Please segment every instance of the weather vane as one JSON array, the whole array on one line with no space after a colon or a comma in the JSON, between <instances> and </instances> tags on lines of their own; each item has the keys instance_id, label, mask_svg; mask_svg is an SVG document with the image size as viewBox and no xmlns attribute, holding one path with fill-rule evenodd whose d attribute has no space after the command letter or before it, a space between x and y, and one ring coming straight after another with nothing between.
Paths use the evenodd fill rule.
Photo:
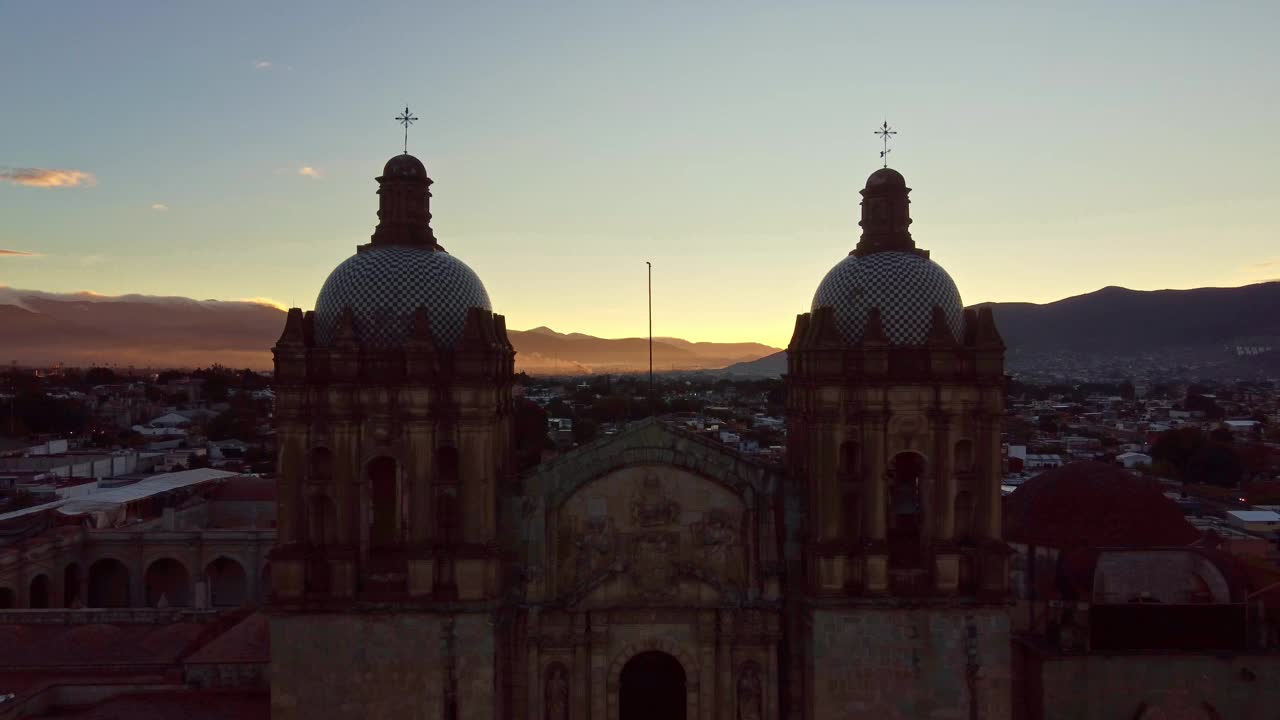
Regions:
<instances>
[{"instance_id":1,"label":"weather vane","mask_svg":"<svg viewBox=\"0 0 1280 720\"><path fill-rule=\"evenodd\" d=\"M407 154L407 134L409 126L415 121L419 119L411 114L407 105L403 112L395 118L404 128L404 153Z\"/></svg>"},{"instance_id":2,"label":"weather vane","mask_svg":"<svg viewBox=\"0 0 1280 720\"><path fill-rule=\"evenodd\" d=\"M874 134L881 136L883 143L883 148L880 155L884 163L884 167L887 168L887 157L891 150L888 145L891 138L897 134L897 131L891 129L886 120L878 130Z\"/></svg>"}]
</instances>

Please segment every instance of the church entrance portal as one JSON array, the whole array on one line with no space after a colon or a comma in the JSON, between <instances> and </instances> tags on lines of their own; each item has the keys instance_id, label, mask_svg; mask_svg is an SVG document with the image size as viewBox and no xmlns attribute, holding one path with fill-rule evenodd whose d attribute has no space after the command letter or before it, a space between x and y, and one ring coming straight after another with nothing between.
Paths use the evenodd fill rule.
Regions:
<instances>
[{"instance_id":1,"label":"church entrance portal","mask_svg":"<svg viewBox=\"0 0 1280 720\"><path fill-rule=\"evenodd\" d=\"M619 720L686 720L686 676L681 664L672 656L662 652L652 651L638 654L625 664L620 677Z\"/></svg>"}]
</instances>

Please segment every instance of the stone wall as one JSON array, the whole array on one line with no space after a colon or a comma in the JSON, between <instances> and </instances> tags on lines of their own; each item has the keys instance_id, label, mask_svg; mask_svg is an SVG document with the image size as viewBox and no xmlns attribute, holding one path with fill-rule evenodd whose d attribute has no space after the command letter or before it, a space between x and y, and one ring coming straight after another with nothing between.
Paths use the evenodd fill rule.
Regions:
<instances>
[{"instance_id":1,"label":"stone wall","mask_svg":"<svg viewBox=\"0 0 1280 720\"><path fill-rule=\"evenodd\" d=\"M926 607L907 609L864 607L812 610L808 659L810 718L872 718L880 720L966 719L974 717L984 720L1008 720L1011 712L1011 670L1008 614L1004 607L971 609Z\"/></svg>"},{"instance_id":2,"label":"stone wall","mask_svg":"<svg viewBox=\"0 0 1280 720\"><path fill-rule=\"evenodd\" d=\"M398 612L382 614L294 614L274 616L271 621L271 716L276 720L308 720L312 718L391 718L435 720L445 716L446 689L450 674L455 680L458 720L488 720L495 717L494 646L492 618L487 614L453 615Z\"/></svg>"},{"instance_id":3,"label":"stone wall","mask_svg":"<svg viewBox=\"0 0 1280 720\"><path fill-rule=\"evenodd\" d=\"M1220 656L1189 654L1140 654L1104 656L1103 655L1057 656L1032 661L1028 669L1033 672L1038 663L1043 694L1037 703L1033 697L1018 718L1028 720L1153 720L1160 717L1199 720L1272 720L1280 707L1280 655L1258 656Z\"/></svg>"}]
</instances>

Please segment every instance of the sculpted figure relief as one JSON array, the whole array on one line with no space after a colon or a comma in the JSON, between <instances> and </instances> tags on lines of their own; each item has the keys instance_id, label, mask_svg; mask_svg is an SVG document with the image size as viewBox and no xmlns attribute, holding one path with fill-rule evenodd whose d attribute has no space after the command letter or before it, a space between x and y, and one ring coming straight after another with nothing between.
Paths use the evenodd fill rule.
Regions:
<instances>
[{"instance_id":1,"label":"sculpted figure relief","mask_svg":"<svg viewBox=\"0 0 1280 720\"><path fill-rule=\"evenodd\" d=\"M611 517L587 519L585 528L577 537L573 538L569 562L565 562L566 577L572 585L580 588L588 584L599 576L607 572L615 564L617 556L617 532Z\"/></svg>"},{"instance_id":2,"label":"sculpted figure relief","mask_svg":"<svg viewBox=\"0 0 1280 720\"><path fill-rule=\"evenodd\" d=\"M680 505L665 495L660 478L655 473L647 473L635 491L631 505L631 514L634 524L639 527L653 527L675 523L680 516Z\"/></svg>"},{"instance_id":3,"label":"sculpted figure relief","mask_svg":"<svg viewBox=\"0 0 1280 720\"><path fill-rule=\"evenodd\" d=\"M739 670L738 687L738 720L762 720L763 695L762 683L758 666L753 662L748 662Z\"/></svg>"},{"instance_id":4,"label":"sculpted figure relief","mask_svg":"<svg viewBox=\"0 0 1280 720\"><path fill-rule=\"evenodd\" d=\"M708 572L731 582L741 581L739 529L731 514L723 509L713 509L704 514L704 518L690 527L694 540L694 545L698 548L704 568Z\"/></svg>"},{"instance_id":5,"label":"sculpted figure relief","mask_svg":"<svg viewBox=\"0 0 1280 720\"><path fill-rule=\"evenodd\" d=\"M640 596L654 598L670 597L677 589L677 569L675 563L675 555L680 543L677 533L659 532L641 532L633 536L630 575L633 585Z\"/></svg>"},{"instance_id":6,"label":"sculpted figure relief","mask_svg":"<svg viewBox=\"0 0 1280 720\"><path fill-rule=\"evenodd\" d=\"M563 664L556 662L548 668L544 690L545 720L568 720L569 714L569 682L567 670Z\"/></svg>"}]
</instances>

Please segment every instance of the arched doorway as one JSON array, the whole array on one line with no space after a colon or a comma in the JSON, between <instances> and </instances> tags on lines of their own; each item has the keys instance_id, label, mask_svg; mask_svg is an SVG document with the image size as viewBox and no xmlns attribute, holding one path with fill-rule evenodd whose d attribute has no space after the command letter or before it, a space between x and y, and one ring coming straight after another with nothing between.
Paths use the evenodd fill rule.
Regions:
<instances>
[{"instance_id":1,"label":"arched doorway","mask_svg":"<svg viewBox=\"0 0 1280 720\"><path fill-rule=\"evenodd\" d=\"M152 563L145 573L146 600L148 607L187 607L191 605L191 581L189 572L179 561L169 558L163 558Z\"/></svg>"},{"instance_id":2,"label":"arched doorway","mask_svg":"<svg viewBox=\"0 0 1280 720\"><path fill-rule=\"evenodd\" d=\"M236 561L221 555L207 565L205 572L209 585L211 605L215 607L239 607L248 601L247 584L247 577L243 567Z\"/></svg>"},{"instance_id":3,"label":"arched doorway","mask_svg":"<svg viewBox=\"0 0 1280 720\"><path fill-rule=\"evenodd\" d=\"M73 608L82 604L80 595L81 589L81 573L80 566L73 562L68 565L64 568L63 591L63 607L68 608Z\"/></svg>"},{"instance_id":4,"label":"arched doorway","mask_svg":"<svg viewBox=\"0 0 1280 720\"><path fill-rule=\"evenodd\" d=\"M50 607L49 588L49 581L48 576L44 574L40 574L31 580L28 597L29 601L29 607L35 609L44 609Z\"/></svg>"},{"instance_id":5,"label":"arched doorway","mask_svg":"<svg viewBox=\"0 0 1280 720\"><path fill-rule=\"evenodd\" d=\"M126 566L121 562L113 558L104 558L92 564L89 570L88 607L99 608L124 608L130 606L130 575Z\"/></svg>"},{"instance_id":6,"label":"arched doorway","mask_svg":"<svg viewBox=\"0 0 1280 720\"><path fill-rule=\"evenodd\" d=\"M686 720L686 674L679 661L670 655L659 651L649 651L638 654L625 664L621 672L618 705L620 720L648 720L658 718L666 720Z\"/></svg>"},{"instance_id":7,"label":"arched doorway","mask_svg":"<svg viewBox=\"0 0 1280 720\"><path fill-rule=\"evenodd\" d=\"M0 587L0 609L11 609L15 607L16 600L16 596L12 589L5 587Z\"/></svg>"}]
</instances>

